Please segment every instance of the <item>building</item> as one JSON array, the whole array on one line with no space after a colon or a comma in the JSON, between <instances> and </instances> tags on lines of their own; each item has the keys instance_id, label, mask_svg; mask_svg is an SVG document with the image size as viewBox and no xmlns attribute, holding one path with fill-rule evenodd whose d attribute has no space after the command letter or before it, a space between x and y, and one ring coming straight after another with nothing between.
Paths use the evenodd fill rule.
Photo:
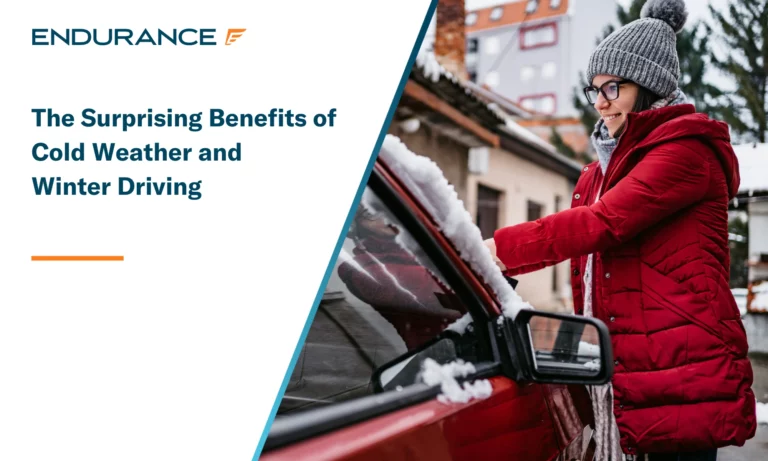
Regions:
<instances>
[{"instance_id":1,"label":"building","mask_svg":"<svg viewBox=\"0 0 768 461\"><path fill-rule=\"evenodd\" d=\"M534 115L520 120L519 119L518 123L546 141L551 142L555 133L560 137L562 143L573 152L574 158L585 163L589 163L595 160L593 153L594 149L591 143L590 134L585 128L580 119L576 117L562 117Z\"/></svg>"},{"instance_id":2,"label":"building","mask_svg":"<svg viewBox=\"0 0 768 461\"><path fill-rule=\"evenodd\" d=\"M466 65L469 78L477 83L486 85L496 92L527 109L546 115L571 117L576 114L572 102L574 88L581 87L580 74L586 71L589 56L606 26L616 21L617 4L615 0L519 0L468 12L465 19L466 35Z\"/></svg>"}]
</instances>

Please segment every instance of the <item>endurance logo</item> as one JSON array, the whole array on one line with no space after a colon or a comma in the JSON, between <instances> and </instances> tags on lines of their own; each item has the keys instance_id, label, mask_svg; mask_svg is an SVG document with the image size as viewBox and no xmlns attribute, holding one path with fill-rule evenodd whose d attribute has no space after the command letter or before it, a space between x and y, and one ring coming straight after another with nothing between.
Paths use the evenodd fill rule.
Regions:
<instances>
[{"instance_id":1,"label":"endurance logo","mask_svg":"<svg viewBox=\"0 0 768 461\"><path fill-rule=\"evenodd\" d=\"M237 40L237 38L241 37L246 30L247 29L228 29L227 36L226 35L225 45L229 45L233 43Z\"/></svg>"},{"instance_id":2,"label":"endurance logo","mask_svg":"<svg viewBox=\"0 0 768 461\"><path fill-rule=\"evenodd\" d=\"M166 45L183 46L207 46L216 45L216 28L197 29L191 28L162 30L164 29L145 29L141 30L125 29L65 29L61 30L40 28L32 30L32 46L52 46L56 45L75 46L95 45L100 46L137 46L141 45L158 46ZM228 29L224 45L230 45L243 35L246 29Z\"/></svg>"}]
</instances>

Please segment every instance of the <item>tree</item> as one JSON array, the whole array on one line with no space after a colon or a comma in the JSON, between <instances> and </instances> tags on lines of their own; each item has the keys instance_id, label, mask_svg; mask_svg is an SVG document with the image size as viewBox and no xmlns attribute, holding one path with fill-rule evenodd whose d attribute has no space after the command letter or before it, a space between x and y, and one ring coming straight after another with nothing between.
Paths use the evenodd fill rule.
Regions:
<instances>
[{"instance_id":1,"label":"tree","mask_svg":"<svg viewBox=\"0 0 768 461\"><path fill-rule=\"evenodd\" d=\"M768 0L730 0L727 9L729 17L709 6L710 12L721 30L721 38L728 51L727 56L721 60L714 52L709 53L713 64L735 80L736 87L733 111L735 120L730 121L734 130L760 142L765 142L768 119L766 115L766 82L768 78L768 14ZM751 120L741 121L735 116L743 113L748 115Z\"/></svg>"},{"instance_id":2,"label":"tree","mask_svg":"<svg viewBox=\"0 0 768 461\"><path fill-rule=\"evenodd\" d=\"M566 156L572 159L576 159L579 154L566 143L562 138L558 132L555 127L552 127L552 134L550 138L550 143L555 147L557 151Z\"/></svg>"}]
</instances>

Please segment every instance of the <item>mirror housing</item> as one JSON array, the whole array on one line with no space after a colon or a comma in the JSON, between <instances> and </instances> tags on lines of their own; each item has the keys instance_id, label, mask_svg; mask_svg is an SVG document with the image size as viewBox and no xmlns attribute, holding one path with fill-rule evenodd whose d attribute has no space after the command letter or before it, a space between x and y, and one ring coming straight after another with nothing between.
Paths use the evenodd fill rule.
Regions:
<instances>
[{"instance_id":1,"label":"mirror housing","mask_svg":"<svg viewBox=\"0 0 768 461\"><path fill-rule=\"evenodd\" d=\"M543 383L599 385L609 382L613 374L613 360L612 347L608 330L604 323L595 318L523 309L517 315L514 321L505 318L502 335L507 339L500 348L506 356L501 362L508 362L505 368L509 370L513 379Z\"/></svg>"}]
</instances>

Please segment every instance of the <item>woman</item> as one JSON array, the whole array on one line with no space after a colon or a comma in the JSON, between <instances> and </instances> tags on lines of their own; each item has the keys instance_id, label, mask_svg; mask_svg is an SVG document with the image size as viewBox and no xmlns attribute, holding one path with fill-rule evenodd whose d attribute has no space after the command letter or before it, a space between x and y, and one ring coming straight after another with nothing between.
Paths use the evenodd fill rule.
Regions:
<instances>
[{"instance_id":1,"label":"woman","mask_svg":"<svg viewBox=\"0 0 768 461\"><path fill-rule=\"evenodd\" d=\"M570 259L575 313L597 317L609 327L616 366L611 384L590 388L596 423L597 460L648 459L715 460L718 447L743 444L756 430L755 405L745 331L729 287L728 202L737 192L739 183L738 163L730 144L728 126L697 113L678 86L679 65L675 37L688 17L683 0L648 0L640 18L613 33L594 50L589 62L586 93L601 117L591 138L600 160L585 167L574 191L572 208L529 223L500 229L486 243L507 277L525 273Z\"/></svg>"}]
</instances>

